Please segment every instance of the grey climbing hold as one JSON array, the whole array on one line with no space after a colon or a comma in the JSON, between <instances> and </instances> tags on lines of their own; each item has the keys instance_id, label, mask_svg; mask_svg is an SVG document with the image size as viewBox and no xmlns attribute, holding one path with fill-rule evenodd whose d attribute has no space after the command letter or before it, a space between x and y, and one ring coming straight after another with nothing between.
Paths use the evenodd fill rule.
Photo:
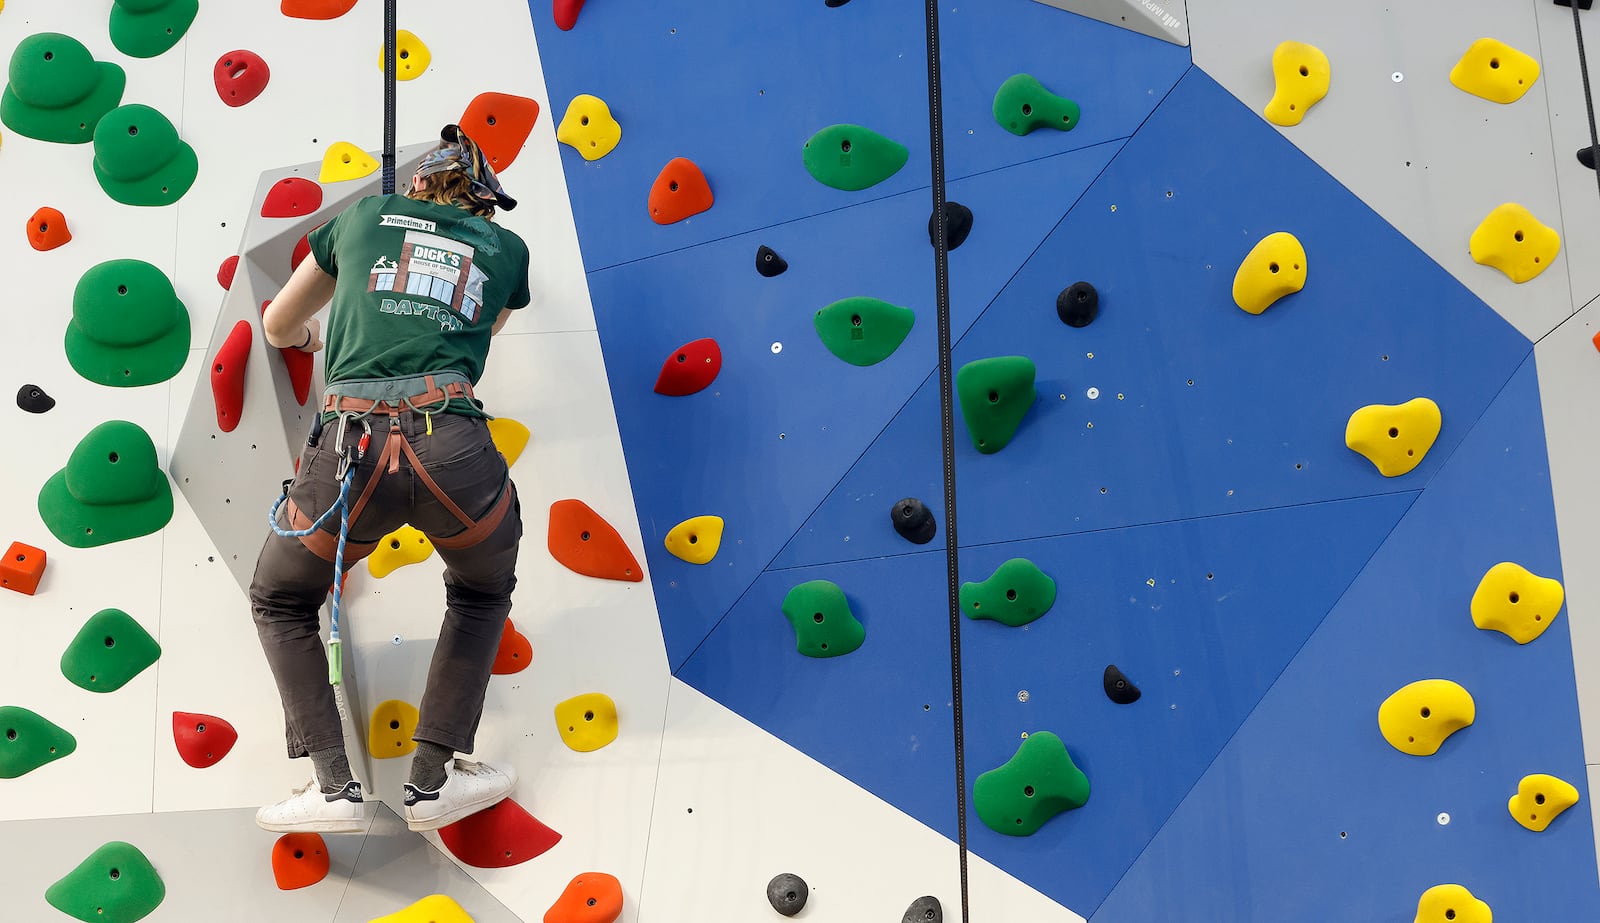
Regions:
<instances>
[{"instance_id":1,"label":"grey climbing hold","mask_svg":"<svg viewBox=\"0 0 1600 923\"><path fill-rule=\"evenodd\" d=\"M27 412L39 414L47 412L55 406L55 400L51 397L39 386L31 384L24 384L19 390L16 401L19 408Z\"/></svg>"},{"instance_id":2,"label":"grey climbing hold","mask_svg":"<svg viewBox=\"0 0 1600 923\"><path fill-rule=\"evenodd\" d=\"M756 256L756 269L761 276L770 278L782 274L788 267L787 262L773 250L765 245L761 245Z\"/></svg>"},{"instance_id":3,"label":"grey climbing hold","mask_svg":"<svg viewBox=\"0 0 1600 923\"><path fill-rule=\"evenodd\" d=\"M802 878L791 873L782 873L772 878L767 887L767 898L777 912L785 916L794 916L804 908L808 897L808 886Z\"/></svg>"},{"instance_id":4,"label":"grey climbing hold","mask_svg":"<svg viewBox=\"0 0 1600 923\"><path fill-rule=\"evenodd\" d=\"M947 250L957 249L965 240L973 227L973 214L969 208L959 203L946 201L945 206L945 217ZM934 216L930 214L928 231L931 244L936 246L935 237L936 232Z\"/></svg>"},{"instance_id":5,"label":"grey climbing hold","mask_svg":"<svg viewBox=\"0 0 1600 923\"><path fill-rule=\"evenodd\" d=\"M902 923L943 923L942 906L937 898L932 896L922 896L912 903L903 916Z\"/></svg>"},{"instance_id":6,"label":"grey climbing hold","mask_svg":"<svg viewBox=\"0 0 1600 923\"><path fill-rule=\"evenodd\" d=\"M892 524L897 533L907 540L919 545L928 543L935 536L937 529L937 522L930 509L920 499L909 497L896 502L891 511Z\"/></svg>"},{"instance_id":7,"label":"grey climbing hold","mask_svg":"<svg viewBox=\"0 0 1600 923\"><path fill-rule=\"evenodd\" d=\"M1056 306L1058 316L1063 323L1076 328L1086 327L1098 316L1098 296L1094 287L1088 282L1079 281L1066 288L1058 295Z\"/></svg>"},{"instance_id":8,"label":"grey climbing hold","mask_svg":"<svg viewBox=\"0 0 1600 923\"><path fill-rule=\"evenodd\" d=\"M1137 701L1141 696L1141 691L1120 670L1115 664L1108 664L1103 675L1103 685L1105 693L1114 703L1126 705Z\"/></svg>"}]
</instances>

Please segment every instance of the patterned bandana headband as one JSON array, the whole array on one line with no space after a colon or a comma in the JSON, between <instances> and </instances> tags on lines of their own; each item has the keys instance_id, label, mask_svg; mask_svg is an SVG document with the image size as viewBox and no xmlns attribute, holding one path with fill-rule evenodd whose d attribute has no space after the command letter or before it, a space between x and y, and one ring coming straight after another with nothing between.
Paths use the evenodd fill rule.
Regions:
<instances>
[{"instance_id":1,"label":"patterned bandana headband","mask_svg":"<svg viewBox=\"0 0 1600 923\"><path fill-rule=\"evenodd\" d=\"M505 193L482 151L456 124L443 127L440 145L425 156L416 170L416 175L424 177L443 172L458 171L466 173L469 178L474 197L487 203L508 211L516 207L517 201Z\"/></svg>"}]
</instances>

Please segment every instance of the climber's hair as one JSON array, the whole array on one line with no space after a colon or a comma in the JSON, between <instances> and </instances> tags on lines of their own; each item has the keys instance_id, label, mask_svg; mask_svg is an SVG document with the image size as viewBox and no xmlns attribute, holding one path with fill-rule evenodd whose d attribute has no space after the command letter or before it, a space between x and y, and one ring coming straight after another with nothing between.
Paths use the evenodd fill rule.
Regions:
<instances>
[{"instance_id":1,"label":"climber's hair","mask_svg":"<svg viewBox=\"0 0 1600 923\"><path fill-rule=\"evenodd\" d=\"M437 172L425 178L426 187L420 191L414 188L407 193L408 198L463 208L478 216L492 218L496 212L493 206L471 196L471 181L467 174L458 170Z\"/></svg>"}]
</instances>

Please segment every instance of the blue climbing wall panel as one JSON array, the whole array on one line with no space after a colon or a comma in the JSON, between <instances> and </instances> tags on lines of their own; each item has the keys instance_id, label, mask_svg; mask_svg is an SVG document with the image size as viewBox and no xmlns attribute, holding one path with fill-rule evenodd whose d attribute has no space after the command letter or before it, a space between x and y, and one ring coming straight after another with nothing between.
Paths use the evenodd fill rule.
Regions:
<instances>
[{"instance_id":1,"label":"blue climbing wall panel","mask_svg":"<svg viewBox=\"0 0 1600 923\"><path fill-rule=\"evenodd\" d=\"M992 0L946 13L942 62L950 198L973 208L975 230L950 259L955 360L1025 354L1039 366L1039 399L1008 448L984 457L957 431L963 578L979 581L1010 556L1029 556L1060 584L1055 610L1023 629L971 622L965 628L968 779L1007 760L1027 732L1057 732L1093 784L1091 802L1024 839L998 835L969 817L972 849L1066 906L1096 919L1402 919L1426 886L1461 879L1508 917L1594 915L1593 848L1583 805L1538 839L1510 822L1504 804L1523 773L1547 771L1585 787L1565 623L1525 649L1471 627L1464 605L1484 568L1508 558L1550 575L1559 568L1529 341L1188 60L1187 51L1026 0ZM677 676L935 829L954 837L943 545L911 546L889 528L889 506L904 495L924 498L942 522L922 10L898 4L592 4L573 33L555 29L546 0L531 7L555 114L578 92L606 98L623 127L622 145L599 162L562 152L670 662ZM1479 722L1432 761L1403 757L1381 741L1376 705L1405 682L1434 675L1461 679L1479 698ZM1443 408L1444 431L1417 471L1388 480L1343 445L1344 423L1357 407L1421 396ZM853 194L827 188L804 173L799 149L812 132L839 121L863 124L907 145L909 164L885 183ZM811 326L817 308L857 294L912 307L918 322L898 352L876 367L854 368L829 355ZM811 578L837 581L868 631L858 652L824 661L801 657L778 606L789 588ZM1291 230L1308 249L1308 287L1257 317L1235 308L1229 289L1239 261L1262 236ZM1019 71L1083 105L1078 129L1012 137L989 114L995 88ZM677 155L697 161L718 198L711 211L663 228L648 220L644 200L659 169ZM708 390L676 399L650 391L663 362L683 342L717 339L725 365ZM728 522L717 558L697 567L667 555L661 539L676 522L710 513ZM1081 330L1056 320L1055 294L1081 278L1100 290L1101 317ZM1117 663L1145 692L1133 706L1114 706L1099 688L1105 664ZM753 265L763 243L789 260L788 273L763 279Z\"/></svg>"}]
</instances>

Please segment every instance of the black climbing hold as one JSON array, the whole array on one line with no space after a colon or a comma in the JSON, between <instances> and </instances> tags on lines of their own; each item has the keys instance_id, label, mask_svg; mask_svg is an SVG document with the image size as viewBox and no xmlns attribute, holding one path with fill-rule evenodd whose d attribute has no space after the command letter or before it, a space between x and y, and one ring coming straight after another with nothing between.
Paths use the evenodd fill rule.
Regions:
<instances>
[{"instance_id":1,"label":"black climbing hold","mask_svg":"<svg viewBox=\"0 0 1600 923\"><path fill-rule=\"evenodd\" d=\"M932 540L937 531L937 523L931 511L923 502L916 498L905 498L896 502L890 512L894 529L904 538L916 544L925 544Z\"/></svg>"},{"instance_id":2,"label":"black climbing hold","mask_svg":"<svg viewBox=\"0 0 1600 923\"><path fill-rule=\"evenodd\" d=\"M1595 165L1596 161L1594 149L1591 145L1578 149L1576 156L1580 163L1584 166L1590 169L1595 169Z\"/></svg>"},{"instance_id":3,"label":"black climbing hold","mask_svg":"<svg viewBox=\"0 0 1600 923\"><path fill-rule=\"evenodd\" d=\"M825 5L830 8L835 8L840 7L849 2L849 0L825 0Z\"/></svg>"},{"instance_id":4,"label":"black climbing hold","mask_svg":"<svg viewBox=\"0 0 1600 923\"><path fill-rule=\"evenodd\" d=\"M959 247L967 237L973 227L973 214L969 208L959 203L946 201L945 206L945 215L947 250L953 250ZM932 214L930 216L928 230L931 244L933 245L936 231Z\"/></svg>"},{"instance_id":5,"label":"black climbing hold","mask_svg":"<svg viewBox=\"0 0 1600 923\"><path fill-rule=\"evenodd\" d=\"M1057 297L1056 308L1060 320L1070 326L1077 328L1085 327L1095 319L1098 313L1098 296L1094 287L1089 283L1081 281L1073 284L1065 289Z\"/></svg>"},{"instance_id":6,"label":"black climbing hold","mask_svg":"<svg viewBox=\"0 0 1600 923\"><path fill-rule=\"evenodd\" d=\"M785 916L792 916L800 912L805 906L808 896L808 887L805 881L798 876L790 873L782 873L772 878L767 887L767 898L777 912Z\"/></svg>"},{"instance_id":7,"label":"black climbing hold","mask_svg":"<svg viewBox=\"0 0 1600 923\"><path fill-rule=\"evenodd\" d=\"M774 277L783 273L788 267L787 262L769 247L763 245L758 248L756 259L756 270L764 277Z\"/></svg>"},{"instance_id":8,"label":"black climbing hold","mask_svg":"<svg viewBox=\"0 0 1600 923\"><path fill-rule=\"evenodd\" d=\"M22 410L32 413L44 413L52 409L56 402L37 385L25 384L19 390L17 397L17 404Z\"/></svg>"},{"instance_id":9,"label":"black climbing hold","mask_svg":"<svg viewBox=\"0 0 1600 923\"><path fill-rule=\"evenodd\" d=\"M1592 0L1579 0L1578 4L1579 10L1590 10L1592 6ZM1572 5L1572 0L1554 0L1555 5L1570 8Z\"/></svg>"},{"instance_id":10,"label":"black climbing hold","mask_svg":"<svg viewBox=\"0 0 1600 923\"><path fill-rule=\"evenodd\" d=\"M1108 664L1103 674L1103 684L1106 695L1115 703L1124 705L1136 702L1141 696L1140 690L1113 664Z\"/></svg>"},{"instance_id":11,"label":"black climbing hold","mask_svg":"<svg viewBox=\"0 0 1600 923\"><path fill-rule=\"evenodd\" d=\"M903 916L902 923L942 923L943 918L941 905L938 899L932 896L925 896L919 898L911 904Z\"/></svg>"}]
</instances>

